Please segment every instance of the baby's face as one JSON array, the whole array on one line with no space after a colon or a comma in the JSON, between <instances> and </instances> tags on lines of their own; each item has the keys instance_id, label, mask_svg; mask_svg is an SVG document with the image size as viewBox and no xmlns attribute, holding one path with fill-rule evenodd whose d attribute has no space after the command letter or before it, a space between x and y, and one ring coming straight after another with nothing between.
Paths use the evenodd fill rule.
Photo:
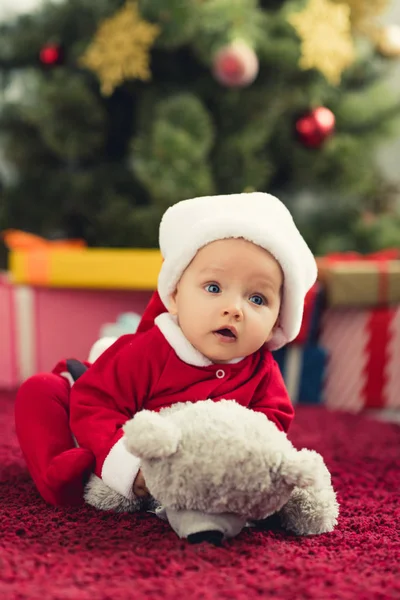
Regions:
<instances>
[{"instance_id":1,"label":"baby's face","mask_svg":"<svg viewBox=\"0 0 400 600\"><path fill-rule=\"evenodd\" d=\"M213 362L223 363L252 354L271 338L279 315L283 275L279 264L267 251L243 239L228 239L215 241L200 249L181 277L169 308L171 314L176 314L180 326L185 336L195 348Z\"/></svg>"}]
</instances>

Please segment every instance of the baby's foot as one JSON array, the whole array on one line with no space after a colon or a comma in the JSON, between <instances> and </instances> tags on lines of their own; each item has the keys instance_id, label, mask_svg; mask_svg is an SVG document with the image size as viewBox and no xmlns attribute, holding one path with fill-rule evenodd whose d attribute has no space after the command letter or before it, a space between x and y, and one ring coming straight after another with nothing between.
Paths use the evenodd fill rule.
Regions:
<instances>
[{"instance_id":1,"label":"baby's foot","mask_svg":"<svg viewBox=\"0 0 400 600\"><path fill-rule=\"evenodd\" d=\"M95 461L94 456L89 450L82 448L73 448L63 452L52 459L47 471L47 486L52 489L59 500L58 504L63 505L78 505L83 503L83 495L84 487L89 476L93 470Z\"/></svg>"}]
</instances>

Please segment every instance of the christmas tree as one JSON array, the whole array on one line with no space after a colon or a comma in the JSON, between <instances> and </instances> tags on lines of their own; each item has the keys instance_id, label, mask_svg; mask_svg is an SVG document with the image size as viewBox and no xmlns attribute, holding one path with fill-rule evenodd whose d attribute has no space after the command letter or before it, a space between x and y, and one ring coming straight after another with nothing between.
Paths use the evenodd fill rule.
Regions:
<instances>
[{"instance_id":1,"label":"christmas tree","mask_svg":"<svg viewBox=\"0 0 400 600\"><path fill-rule=\"evenodd\" d=\"M364 251L399 243L400 225L393 203L397 192L387 185L375 159L377 145L395 130L393 125L400 112L400 104L388 91L385 77L395 57L400 55L400 28L377 26L377 18L388 4L387 0L103 0L68 0L46 4L34 13L3 24L0 29L0 160L0 229L16 227L48 237L83 237L90 245L146 247L156 246L159 219L166 207L182 199L198 195L259 190L275 193L290 206L314 252L353 249ZM311 192L314 201L305 212L301 195Z\"/></svg>"}]
</instances>

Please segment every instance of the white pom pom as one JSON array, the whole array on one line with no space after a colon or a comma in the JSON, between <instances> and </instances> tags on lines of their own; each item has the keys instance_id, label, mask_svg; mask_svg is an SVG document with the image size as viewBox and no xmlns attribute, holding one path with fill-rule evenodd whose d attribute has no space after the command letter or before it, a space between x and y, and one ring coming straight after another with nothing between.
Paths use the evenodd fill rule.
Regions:
<instances>
[{"instance_id":1,"label":"white pom pom","mask_svg":"<svg viewBox=\"0 0 400 600\"><path fill-rule=\"evenodd\" d=\"M93 363L97 360L101 354L107 350L117 339L116 337L103 337L96 341L91 348L89 353L88 362Z\"/></svg>"}]
</instances>

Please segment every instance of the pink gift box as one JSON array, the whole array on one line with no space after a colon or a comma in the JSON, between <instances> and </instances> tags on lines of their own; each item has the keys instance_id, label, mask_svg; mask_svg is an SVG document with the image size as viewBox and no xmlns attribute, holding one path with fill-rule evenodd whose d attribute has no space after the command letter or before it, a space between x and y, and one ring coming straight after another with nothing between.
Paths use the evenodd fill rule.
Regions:
<instances>
[{"instance_id":1,"label":"pink gift box","mask_svg":"<svg viewBox=\"0 0 400 600\"><path fill-rule=\"evenodd\" d=\"M0 347L0 389L13 389L33 373L50 371L60 358L74 357L81 359L86 359L91 346L99 338L102 327L107 323L113 323L123 313L131 312L142 314L152 294L152 291L104 291L34 287L11 284L6 274L0 274L0 314L1 324Z\"/></svg>"},{"instance_id":2,"label":"pink gift box","mask_svg":"<svg viewBox=\"0 0 400 600\"><path fill-rule=\"evenodd\" d=\"M324 395L324 402L329 408L356 412L366 409L400 409L400 307L389 307L369 309L345 309L329 308L323 316L321 334L321 344L328 352L328 363Z\"/></svg>"}]
</instances>

